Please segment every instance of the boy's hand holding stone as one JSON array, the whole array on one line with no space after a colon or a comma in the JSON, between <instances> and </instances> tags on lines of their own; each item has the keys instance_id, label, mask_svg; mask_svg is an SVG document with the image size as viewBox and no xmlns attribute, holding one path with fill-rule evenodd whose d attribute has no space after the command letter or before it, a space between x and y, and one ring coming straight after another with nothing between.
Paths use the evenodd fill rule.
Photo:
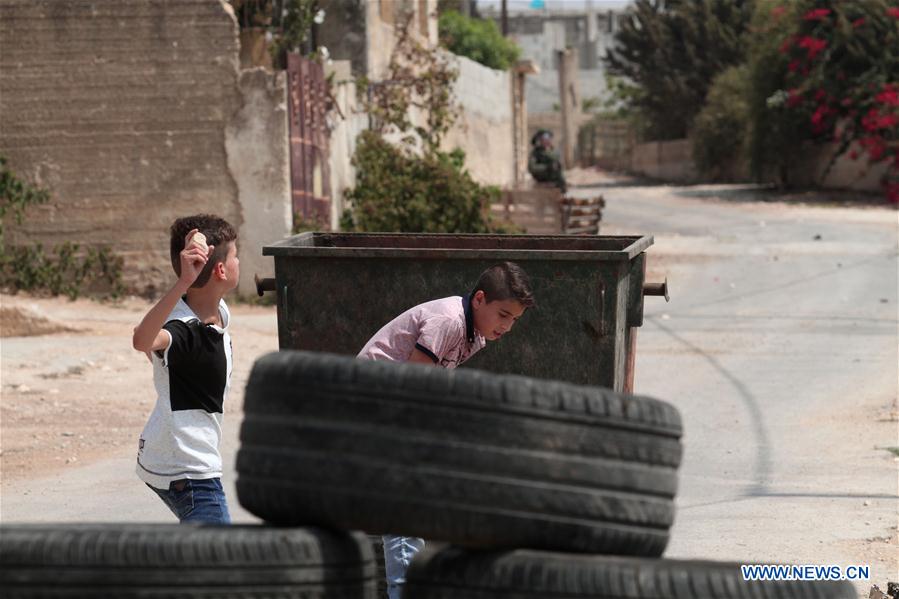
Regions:
<instances>
[{"instance_id":1,"label":"boy's hand holding stone","mask_svg":"<svg viewBox=\"0 0 899 599\"><path fill-rule=\"evenodd\" d=\"M196 229L192 229L185 237L185 247L180 254L181 271L180 282L188 287L192 285L202 271L206 264L210 255L215 247L207 245L205 236Z\"/></svg>"}]
</instances>

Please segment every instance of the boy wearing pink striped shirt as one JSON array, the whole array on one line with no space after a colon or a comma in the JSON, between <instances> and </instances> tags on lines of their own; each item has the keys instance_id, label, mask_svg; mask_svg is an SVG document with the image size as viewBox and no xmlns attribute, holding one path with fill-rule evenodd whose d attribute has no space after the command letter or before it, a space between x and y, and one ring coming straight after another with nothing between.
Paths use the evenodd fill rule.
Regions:
<instances>
[{"instance_id":1,"label":"boy wearing pink striped shirt","mask_svg":"<svg viewBox=\"0 0 899 599\"><path fill-rule=\"evenodd\" d=\"M445 368L456 368L485 346L487 341L496 341L509 332L525 311L535 303L527 274L515 263L503 262L485 270L480 276L472 292L465 296L453 296L424 303L407 310L385 325L368 341L358 355L358 359L403 361L434 365ZM423 548L425 542L421 538L383 535L389 599L399 599L405 579L405 572L415 554Z\"/></svg>"}]
</instances>

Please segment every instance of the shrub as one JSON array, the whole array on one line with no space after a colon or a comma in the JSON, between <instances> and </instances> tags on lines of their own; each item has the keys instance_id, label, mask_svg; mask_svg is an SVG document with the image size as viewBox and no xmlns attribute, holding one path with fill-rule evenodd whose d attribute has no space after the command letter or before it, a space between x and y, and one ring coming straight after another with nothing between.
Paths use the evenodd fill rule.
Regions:
<instances>
[{"instance_id":1,"label":"shrub","mask_svg":"<svg viewBox=\"0 0 899 599\"><path fill-rule=\"evenodd\" d=\"M784 40L792 33L792 14L795 8L791 2L781 7L777 5L780 0L763 0L756 5L751 32L749 58L750 87L749 102L750 123L748 149L751 170L754 177L760 181L774 180L782 186L789 186L798 158L802 153L802 146L809 134L805 118L792 109L795 99L783 90L783 84L788 68L788 62L780 50Z\"/></svg>"},{"instance_id":2,"label":"shrub","mask_svg":"<svg viewBox=\"0 0 899 599\"><path fill-rule=\"evenodd\" d=\"M705 105L695 119L692 134L694 161L701 172L714 180L733 178L733 168L746 156L746 136L749 120L749 105L747 99L749 91L749 71L746 65L728 68L714 80L707 96Z\"/></svg>"},{"instance_id":3,"label":"shrub","mask_svg":"<svg viewBox=\"0 0 899 599\"><path fill-rule=\"evenodd\" d=\"M344 230L371 232L489 233L502 231L502 227L492 223L488 212L490 204L497 200L499 192L498 188L478 185L463 168L464 154L458 149L450 153L435 152L419 156L390 144L374 132L366 131L361 134L353 160L357 173L356 186L345 193L352 206L352 211L344 215L341 225Z\"/></svg>"},{"instance_id":4,"label":"shrub","mask_svg":"<svg viewBox=\"0 0 899 599\"><path fill-rule=\"evenodd\" d=\"M7 167L5 158L0 155L0 287L14 291L25 291L42 292L57 295L64 294L73 300L86 291L98 292L116 298L124 292L122 281L122 259L114 255L108 247L89 248L82 252L78 244L67 242L57 247L48 255L40 244L6 247L3 231L3 219L11 212L18 225L22 223L27 208L32 205L45 203L50 199L49 191L34 186L20 179Z\"/></svg>"},{"instance_id":5,"label":"shrub","mask_svg":"<svg viewBox=\"0 0 899 599\"><path fill-rule=\"evenodd\" d=\"M471 18L454 11L447 11L439 16L439 34L441 42L446 48L455 54L469 58L492 69L506 70L519 59L520 49L514 42L504 38L494 21Z\"/></svg>"}]
</instances>

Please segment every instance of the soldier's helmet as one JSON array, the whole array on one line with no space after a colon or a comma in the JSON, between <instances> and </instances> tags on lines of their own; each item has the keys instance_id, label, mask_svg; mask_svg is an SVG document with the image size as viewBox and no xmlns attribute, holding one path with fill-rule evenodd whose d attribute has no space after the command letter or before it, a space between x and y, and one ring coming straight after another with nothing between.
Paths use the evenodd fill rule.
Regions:
<instances>
[{"instance_id":1,"label":"soldier's helmet","mask_svg":"<svg viewBox=\"0 0 899 599\"><path fill-rule=\"evenodd\" d=\"M552 131L545 129L539 129L533 136L531 140L531 145L538 145L544 138L552 140L553 136Z\"/></svg>"}]
</instances>

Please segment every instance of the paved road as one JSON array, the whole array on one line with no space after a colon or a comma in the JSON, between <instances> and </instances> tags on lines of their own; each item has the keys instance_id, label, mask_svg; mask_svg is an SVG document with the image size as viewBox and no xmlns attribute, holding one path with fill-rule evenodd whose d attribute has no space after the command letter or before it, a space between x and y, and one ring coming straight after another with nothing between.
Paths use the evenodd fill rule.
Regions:
<instances>
[{"instance_id":1,"label":"paved road","mask_svg":"<svg viewBox=\"0 0 899 599\"><path fill-rule=\"evenodd\" d=\"M891 210L799 206L753 200L754 193L735 187L661 187L621 186L612 181L597 189L577 189L575 194L603 193L607 201L602 234L654 234L655 244L648 250L649 280L668 278L672 299L646 298L645 323L638 335L635 391L667 400L680 407L685 421L685 454L670 556L845 565L871 564L873 584L899 580L899 546L897 542L897 457L882 448L899 446L896 412L899 331L897 327L897 212Z\"/></svg>"}]
</instances>

